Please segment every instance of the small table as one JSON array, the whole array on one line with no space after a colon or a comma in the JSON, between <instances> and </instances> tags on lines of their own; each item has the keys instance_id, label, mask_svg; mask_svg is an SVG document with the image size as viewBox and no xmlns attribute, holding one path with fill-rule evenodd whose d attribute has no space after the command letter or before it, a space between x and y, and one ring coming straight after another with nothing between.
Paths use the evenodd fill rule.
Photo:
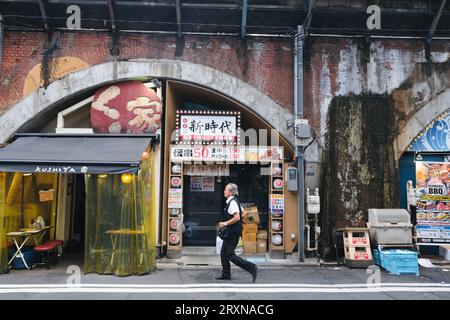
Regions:
<instances>
[{"instance_id":1,"label":"small table","mask_svg":"<svg viewBox=\"0 0 450 320\"><path fill-rule=\"evenodd\" d=\"M24 256L21 250L25 244L30 238L34 239L36 245L39 245L43 238L47 230L53 228L53 226L46 226L46 227L39 229L28 228L20 229L17 231L7 233L6 235L12 238L14 243L16 247L16 251L11 259L9 260L8 265L9 267L16 256L20 254L20 256L24 264L27 269L33 268L27 264L24 258ZM23 239L19 246L20 239L19 241L18 238Z\"/></svg>"},{"instance_id":2,"label":"small table","mask_svg":"<svg viewBox=\"0 0 450 320\"><path fill-rule=\"evenodd\" d=\"M121 229L117 229L119 230L109 230L104 233L111 235L112 248L112 252L110 264L113 265L113 261L115 254L116 250L117 238L118 235L140 235L144 236L147 234L142 230ZM142 264L143 258L143 252L141 252L140 257L140 264Z\"/></svg>"}]
</instances>

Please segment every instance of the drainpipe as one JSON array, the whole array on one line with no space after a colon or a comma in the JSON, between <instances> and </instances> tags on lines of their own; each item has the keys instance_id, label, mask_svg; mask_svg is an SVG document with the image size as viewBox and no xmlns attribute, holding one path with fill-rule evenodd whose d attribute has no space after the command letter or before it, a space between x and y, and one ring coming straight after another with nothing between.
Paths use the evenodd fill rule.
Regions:
<instances>
[{"instance_id":1,"label":"drainpipe","mask_svg":"<svg viewBox=\"0 0 450 320\"><path fill-rule=\"evenodd\" d=\"M303 26L298 26L298 31L295 38L294 67L294 97L295 119L303 119L303 41L304 31ZM303 247L305 242L304 231L304 214L305 210L304 205L304 160L303 155L304 147L296 145L297 163L297 180L298 186L297 190L298 210L298 250L299 262L303 262L305 258Z\"/></svg>"}]
</instances>

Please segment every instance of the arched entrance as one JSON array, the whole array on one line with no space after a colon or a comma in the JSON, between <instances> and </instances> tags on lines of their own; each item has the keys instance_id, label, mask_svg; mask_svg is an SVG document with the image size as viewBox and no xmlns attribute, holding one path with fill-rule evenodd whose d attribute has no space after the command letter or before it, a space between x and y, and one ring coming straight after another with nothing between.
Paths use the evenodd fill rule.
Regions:
<instances>
[{"instance_id":1,"label":"arched entrance","mask_svg":"<svg viewBox=\"0 0 450 320\"><path fill-rule=\"evenodd\" d=\"M71 73L63 78L52 83L45 89L41 88L13 106L0 117L0 142L5 142L26 123L38 117L45 118L47 113L53 110L61 110L66 102L76 102L72 100L77 96L89 94L89 92L105 84L132 79L142 80L154 78L174 79L193 84L212 90L233 100L252 112L275 129L292 145L294 140L292 132L287 129L286 121L292 119L293 115L257 89L242 81L225 73L210 67L189 62L173 60L149 60L114 61L97 65Z\"/></svg>"},{"instance_id":2,"label":"arched entrance","mask_svg":"<svg viewBox=\"0 0 450 320\"><path fill-rule=\"evenodd\" d=\"M239 80L211 68L186 62L174 61L158 61L146 60L144 61L110 62L73 73L53 83L46 89L41 89L14 106L0 118L0 125L3 129L1 133L1 139L6 142L12 134L18 131L28 131L32 128L44 127L46 123L56 120L56 113L91 95L100 87L107 84L133 79L145 82L156 77L166 84L170 81L184 97L190 96L191 99L201 103L201 97L206 97L206 102L213 100L216 108L224 110L239 110L248 126L256 130L267 130L266 135L270 135L273 128L280 137L280 142L285 148L285 154L292 156L293 149L292 145L293 139L292 134L286 127L286 121L292 117L291 113L254 88ZM286 202L292 212L292 221L286 221L285 234L296 235L295 195L290 193L286 198L290 197L292 201ZM168 140L162 147L160 160L164 163L165 171L155 178L153 182L155 186L162 186L160 179L168 173L167 154L171 138L167 136ZM155 223L160 226L159 238L162 243L168 240L164 230L168 227L167 211ZM279 250L285 250L292 251L296 243L296 236L291 236L290 243L285 242ZM164 204L158 201L157 213ZM193 95L188 93L194 88L197 93ZM159 191L153 198L160 199ZM155 162L155 168L164 164ZM169 94L165 98L166 102L171 99Z\"/></svg>"}]
</instances>

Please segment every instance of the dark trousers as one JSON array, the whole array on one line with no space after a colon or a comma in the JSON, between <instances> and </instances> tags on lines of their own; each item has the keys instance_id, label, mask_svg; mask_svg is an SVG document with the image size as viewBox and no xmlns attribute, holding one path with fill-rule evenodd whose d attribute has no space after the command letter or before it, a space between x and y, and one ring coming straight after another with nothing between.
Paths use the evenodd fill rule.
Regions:
<instances>
[{"instance_id":1,"label":"dark trousers","mask_svg":"<svg viewBox=\"0 0 450 320\"><path fill-rule=\"evenodd\" d=\"M236 255L234 251L237 245L239 240L239 236L234 234L230 234L227 239L224 240L222 245L221 252L222 276L229 278L231 277L231 270L230 261L241 268L249 272L253 271L256 265Z\"/></svg>"}]
</instances>

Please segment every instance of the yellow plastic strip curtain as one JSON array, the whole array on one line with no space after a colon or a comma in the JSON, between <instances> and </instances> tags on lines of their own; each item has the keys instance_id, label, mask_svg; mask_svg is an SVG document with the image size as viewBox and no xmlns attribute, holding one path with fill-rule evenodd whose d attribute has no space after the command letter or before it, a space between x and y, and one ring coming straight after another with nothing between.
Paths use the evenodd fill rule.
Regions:
<instances>
[{"instance_id":1,"label":"yellow plastic strip curtain","mask_svg":"<svg viewBox=\"0 0 450 320\"><path fill-rule=\"evenodd\" d=\"M21 202L23 189L22 182L24 181L21 173L6 173L2 172L0 175L0 273L8 272L8 251L13 245L12 240L7 237L7 232L16 231L23 227Z\"/></svg>"},{"instance_id":2,"label":"yellow plastic strip curtain","mask_svg":"<svg viewBox=\"0 0 450 320\"><path fill-rule=\"evenodd\" d=\"M154 229L151 222L151 205L150 201L151 193L150 187L151 173L151 163L149 159L141 165L140 173L136 176L128 174L116 175L95 175L91 174L85 175L86 189L86 228L84 258L84 273L94 272L101 274L113 274L119 276L139 275L146 274L155 269L156 265L155 245L151 236Z\"/></svg>"},{"instance_id":3,"label":"yellow plastic strip curtain","mask_svg":"<svg viewBox=\"0 0 450 320\"><path fill-rule=\"evenodd\" d=\"M0 172L0 272L8 272L8 250L12 245L12 239L8 238L6 234L12 231L17 231L22 228L31 228L34 220L39 216L43 217L45 225L52 225L54 222L51 217L52 209L55 205L56 201L56 196L48 197L45 199L40 199L39 192L45 190L54 194L55 186L55 174L24 174L19 172L13 173ZM24 246L35 246L34 241L30 239ZM54 231L52 229L49 234L52 235Z\"/></svg>"}]
</instances>

